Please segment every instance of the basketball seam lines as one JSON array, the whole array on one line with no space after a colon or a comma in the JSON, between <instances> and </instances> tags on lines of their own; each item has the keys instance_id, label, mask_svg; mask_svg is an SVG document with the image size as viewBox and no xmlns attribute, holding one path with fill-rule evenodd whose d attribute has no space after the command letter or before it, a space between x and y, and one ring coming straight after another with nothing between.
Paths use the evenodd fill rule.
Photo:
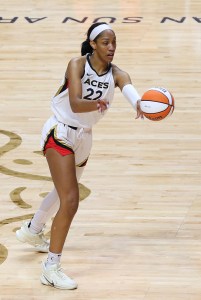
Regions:
<instances>
[{"instance_id":1,"label":"basketball seam lines","mask_svg":"<svg viewBox=\"0 0 201 300\"><path fill-rule=\"evenodd\" d=\"M141 99L141 102L146 101L150 101L151 102L164 104L169 106L173 106L173 104L170 104L158 101L154 101L150 99L146 99L145 101L145 99ZM168 98L168 100L169 100L169 99Z\"/></svg>"}]
</instances>

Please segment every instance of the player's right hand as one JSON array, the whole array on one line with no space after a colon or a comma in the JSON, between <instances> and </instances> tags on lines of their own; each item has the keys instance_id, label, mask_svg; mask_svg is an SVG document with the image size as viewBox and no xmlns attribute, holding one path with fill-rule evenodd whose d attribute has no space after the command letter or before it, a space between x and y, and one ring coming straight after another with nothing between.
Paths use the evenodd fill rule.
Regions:
<instances>
[{"instance_id":1,"label":"player's right hand","mask_svg":"<svg viewBox=\"0 0 201 300\"><path fill-rule=\"evenodd\" d=\"M144 116L142 111L140 107L140 101L142 100L138 100L137 103L137 115L135 119L142 118L140 119L144 119Z\"/></svg>"},{"instance_id":2,"label":"player's right hand","mask_svg":"<svg viewBox=\"0 0 201 300\"><path fill-rule=\"evenodd\" d=\"M108 109L109 105L109 102L105 100L97 100L97 108L100 113L104 113L104 111Z\"/></svg>"}]
</instances>

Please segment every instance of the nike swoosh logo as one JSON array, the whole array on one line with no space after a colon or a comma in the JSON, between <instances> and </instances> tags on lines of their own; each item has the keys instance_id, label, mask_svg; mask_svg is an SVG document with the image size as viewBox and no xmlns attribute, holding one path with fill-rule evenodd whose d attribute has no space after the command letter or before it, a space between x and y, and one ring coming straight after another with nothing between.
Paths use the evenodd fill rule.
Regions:
<instances>
[{"instance_id":1,"label":"nike swoosh logo","mask_svg":"<svg viewBox=\"0 0 201 300\"><path fill-rule=\"evenodd\" d=\"M93 76L93 74L88 74L87 72L87 76Z\"/></svg>"},{"instance_id":2,"label":"nike swoosh logo","mask_svg":"<svg viewBox=\"0 0 201 300\"><path fill-rule=\"evenodd\" d=\"M54 287L54 283L50 281L45 277L47 276L44 276L47 281L50 285Z\"/></svg>"}]
</instances>

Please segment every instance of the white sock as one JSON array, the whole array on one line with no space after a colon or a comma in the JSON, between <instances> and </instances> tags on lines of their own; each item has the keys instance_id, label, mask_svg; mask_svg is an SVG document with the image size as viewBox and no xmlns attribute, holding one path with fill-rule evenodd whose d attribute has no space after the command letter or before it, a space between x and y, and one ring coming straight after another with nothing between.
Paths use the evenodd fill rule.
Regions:
<instances>
[{"instance_id":1,"label":"white sock","mask_svg":"<svg viewBox=\"0 0 201 300\"><path fill-rule=\"evenodd\" d=\"M32 220L31 220L29 224L28 225L29 231L34 234L39 234L37 233L41 232L42 229L41 228L36 226L37 227L33 226L32 222L31 224Z\"/></svg>"},{"instance_id":2,"label":"white sock","mask_svg":"<svg viewBox=\"0 0 201 300\"><path fill-rule=\"evenodd\" d=\"M53 253L49 251L48 253L48 257L46 263L46 267L50 266L54 264L58 264L60 263L61 253L58 254L54 253Z\"/></svg>"},{"instance_id":3,"label":"white sock","mask_svg":"<svg viewBox=\"0 0 201 300\"><path fill-rule=\"evenodd\" d=\"M30 232L35 233L35 234L41 232L46 222L55 214L59 207L59 198L56 189L54 188L44 199L42 202L40 207L36 212L31 220L29 228Z\"/></svg>"}]
</instances>

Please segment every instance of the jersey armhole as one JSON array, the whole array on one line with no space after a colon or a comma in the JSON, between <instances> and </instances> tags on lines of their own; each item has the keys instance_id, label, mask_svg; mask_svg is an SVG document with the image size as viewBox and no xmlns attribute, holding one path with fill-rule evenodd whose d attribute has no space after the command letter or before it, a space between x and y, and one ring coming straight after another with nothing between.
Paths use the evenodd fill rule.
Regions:
<instances>
[{"instance_id":1,"label":"jersey armhole","mask_svg":"<svg viewBox=\"0 0 201 300\"><path fill-rule=\"evenodd\" d=\"M115 67L117 67L113 64L111 64L112 72L114 82L114 86L115 88L118 87L115 76Z\"/></svg>"},{"instance_id":2,"label":"jersey armhole","mask_svg":"<svg viewBox=\"0 0 201 300\"><path fill-rule=\"evenodd\" d=\"M85 67L87 59L87 56L88 54L84 56L83 63L83 74L81 75L81 79L84 77L85 73Z\"/></svg>"}]
</instances>

